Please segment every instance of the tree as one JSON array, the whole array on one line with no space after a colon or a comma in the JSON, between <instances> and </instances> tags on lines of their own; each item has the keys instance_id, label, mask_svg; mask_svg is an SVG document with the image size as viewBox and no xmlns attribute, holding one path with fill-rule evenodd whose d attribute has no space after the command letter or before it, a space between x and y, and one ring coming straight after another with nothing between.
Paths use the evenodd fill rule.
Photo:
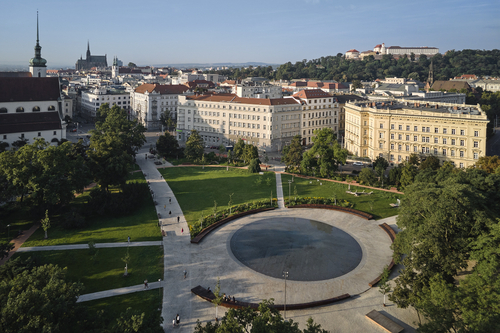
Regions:
<instances>
[{"instance_id":1,"label":"tree","mask_svg":"<svg viewBox=\"0 0 500 333\"><path fill-rule=\"evenodd\" d=\"M363 168L358 176L358 178L364 186L365 185L371 185L375 183L376 182L376 178L373 172L370 168Z\"/></svg>"},{"instance_id":2,"label":"tree","mask_svg":"<svg viewBox=\"0 0 500 333\"><path fill-rule=\"evenodd\" d=\"M130 68L136 68L137 66L135 63L131 62L129 62L127 66Z\"/></svg>"},{"instance_id":3,"label":"tree","mask_svg":"<svg viewBox=\"0 0 500 333\"><path fill-rule=\"evenodd\" d=\"M408 163L416 166L419 166L420 163L420 159L418 155L414 153L410 154L409 158Z\"/></svg>"},{"instance_id":4,"label":"tree","mask_svg":"<svg viewBox=\"0 0 500 333\"><path fill-rule=\"evenodd\" d=\"M160 122L166 129L170 130L174 128L175 126L175 122L172 118L170 110L166 110L160 114Z\"/></svg>"},{"instance_id":5,"label":"tree","mask_svg":"<svg viewBox=\"0 0 500 333\"><path fill-rule=\"evenodd\" d=\"M401 169L401 171L400 182L403 189L412 184L413 184L415 176L417 175L417 168L413 165L408 163L404 163Z\"/></svg>"},{"instance_id":6,"label":"tree","mask_svg":"<svg viewBox=\"0 0 500 333\"><path fill-rule=\"evenodd\" d=\"M67 332L74 331L75 326L78 327L77 323L79 314L76 310L76 301L83 287L80 283L68 283L65 278L66 270L51 264L15 272L13 277L0 281L0 331L8 333L13 332Z\"/></svg>"},{"instance_id":7,"label":"tree","mask_svg":"<svg viewBox=\"0 0 500 333\"><path fill-rule=\"evenodd\" d=\"M300 169L301 161L302 163L302 158L303 148L301 144L301 140L302 140L300 135L297 135L292 138L290 145L286 146L282 153L284 161L288 169L289 168Z\"/></svg>"},{"instance_id":8,"label":"tree","mask_svg":"<svg viewBox=\"0 0 500 333\"><path fill-rule=\"evenodd\" d=\"M383 273L379 282L379 290L383 295L384 297L383 302L384 308L386 305L385 301L386 299L386 294L391 291L391 287L389 283L390 269L389 271L388 266L387 265L384 269Z\"/></svg>"},{"instance_id":9,"label":"tree","mask_svg":"<svg viewBox=\"0 0 500 333\"><path fill-rule=\"evenodd\" d=\"M45 214L45 218L44 218L40 221L43 229L45 233L45 237L43 238L47 239L48 237L47 232L51 225L50 224L50 220L48 214L48 210L46 210Z\"/></svg>"},{"instance_id":10,"label":"tree","mask_svg":"<svg viewBox=\"0 0 500 333\"><path fill-rule=\"evenodd\" d=\"M144 133L145 129L141 124L127 119L127 113L115 104L111 109L106 102L100 108L97 115L96 129L91 131L90 148L88 151L93 178L103 189L107 191L110 185L124 185L131 165L139 148L146 142Z\"/></svg>"},{"instance_id":11,"label":"tree","mask_svg":"<svg viewBox=\"0 0 500 333\"><path fill-rule=\"evenodd\" d=\"M260 160L257 158L255 158L251 160L249 165L248 167L248 171L251 173L256 173L261 172L260 164Z\"/></svg>"},{"instance_id":12,"label":"tree","mask_svg":"<svg viewBox=\"0 0 500 333\"><path fill-rule=\"evenodd\" d=\"M167 158L173 157L177 156L177 155L179 151L179 144L176 138L168 132L166 131L164 134L159 137L156 144L156 148L159 154L164 157Z\"/></svg>"},{"instance_id":13,"label":"tree","mask_svg":"<svg viewBox=\"0 0 500 333\"><path fill-rule=\"evenodd\" d=\"M440 162L438 158L432 155L431 155L426 158L426 159L422 161L419 167L420 170L428 169L437 170L440 168Z\"/></svg>"},{"instance_id":14,"label":"tree","mask_svg":"<svg viewBox=\"0 0 500 333\"><path fill-rule=\"evenodd\" d=\"M389 163L384 157L380 156L379 156L374 160L373 165L374 169L380 168L384 170L385 171L389 165Z\"/></svg>"},{"instance_id":15,"label":"tree","mask_svg":"<svg viewBox=\"0 0 500 333\"><path fill-rule=\"evenodd\" d=\"M312 140L314 144L310 150L303 154L303 159L301 163L301 169L305 172L309 172L313 171L323 177L330 177L338 168L339 163L346 163L347 151L341 148L332 129L329 127L313 131L315 135Z\"/></svg>"},{"instance_id":16,"label":"tree","mask_svg":"<svg viewBox=\"0 0 500 333\"><path fill-rule=\"evenodd\" d=\"M244 156L242 156L246 164L246 162L248 162L252 161L254 159L258 159L258 150L256 146L249 144L244 146L243 155Z\"/></svg>"},{"instance_id":17,"label":"tree","mask_svg":"<svg viewBox=\"0 0 500 333\"><path fill-rule=\"evenodd\" d=\"M1 260L8 256L8 253L14 248L14 244L13 243L5 242L0 242L0 260Z\"/></svg>"},{"instance_id":18,"label":"tree","mask_svg":"<svg viewBox=\"0 0 500 333\"><path fill-rule=\"evenodd\" d=\"M19 137L19 140L13 142L12 145L13 149L16 150L24 146L24 145L28 144L29 140L25 138Z\"/></svg>"},{"instance_id":19,"label":"tree","mask_svg":"<svg viewBox=\"0 0 500 333\"><path fill-rule=\"evenodd\" d=\"M242 159L243 157L245 147L245 143L240 137L237 142L234 146L233 150L234 156L234 158L238 159Z\"/></svg>"},{"instance_id":20,"label":"tree","mask_svg":"<svg viewBox=\"0 0 500 333\"><path fill-rule=\"evenodd\" d=\"M218 316L218 312L217 314L218 307L222 302L223 296L220 292L220 280L218 276L217 280L216 285L213 292L215 297L214 298L212 301L212 302L215 306L216 311L215 313L215 317L217 320Z\"/></svg>"},{"instance_id":21,"label":"tree","mask_svg":"<svg viewBox=\"0 0 500 333\"><path fill-rule=\"evenodd\" d=\"M362 88L363 86L360 81L361 80L354 80L352 83L352 90L354 91L359 88Z\"/></svg>"},{"instance_id":22,"label":"tree","mask_svg":"<svg viewBox=\"0 0 500 333\"><path fill-rule=\"evenodd\" d=\"M198 131L193 129L187 141L186 142L186 146L184 152L186 158L193 161L199 159L203 156L204 147L203 146L203 140L199 134Z\"/></svg>"},{"instance_id":23,"label":"tree","mask_svg":"<svg viewBox=\"0 0 500 333\"><path fill-rule=\"evenodd\" d=\"M219 152L219 161L221 161L223 154L226 153L226 149L224 145L221 143L218 150Z\"/></svg>"},{"instance_id":24,"label":"tree","mask_svg":"<svg viewBox=\"0 0 500 333\"><path fill-rule=\"evenodd\" d=\"M499 156L495 155L493 156L483 156L479 158L475 165L476 167L477 168L485 171L489 173L494 173L500 166L500 160Z\"/></svg>"},{"instance_id":25,"label":"tree","mask_svg":"<svg viewBox=\"0 0 500 333\"><path fill-rule=\"evenodd\" d=\"M0 153L4 152L5 151L6 151L9 146L9 143L1 141L0 142Z\"/></svg>"},{"instance_id":26,"label":"tree","mask_svg":"<svg viewBox=\"0 0 500 333\"><path fill-rule=\"evenodd\" d=\"M401 271L390 299L400 307L413 306L417 311L425 316L428 322L419 329L424 332L473 331L472 326L484 323L491 326L482 331L495 331L492 327L498 326L499 310L499 282L498 272L500 268L497 238L499 226L498 220L494 217L499 217L498 196L495 189L485 184L497 184L500 178L496 175L489 175L476 169L464 172L450 174L448 178L439 183L415 183L407 187L400 209L397 224L402 231L398 234L393 246L395 263L402 263L404 267ZM475 265L468 273L469 260L477 260ZM463 280L456 279L457 274L465 276Z\"/></svg>"}]
</instances>

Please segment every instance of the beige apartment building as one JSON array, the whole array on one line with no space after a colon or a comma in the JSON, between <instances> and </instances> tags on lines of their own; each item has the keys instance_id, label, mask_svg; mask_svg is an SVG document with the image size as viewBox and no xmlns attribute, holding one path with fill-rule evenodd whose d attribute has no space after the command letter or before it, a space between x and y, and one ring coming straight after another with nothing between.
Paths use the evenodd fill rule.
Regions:
<instances>
[{"instance_id":1,"label":"beige apartment building","mask_svg":"<svg viewBox=\"0 0 500 333\"><path fill-rule=\"evenodd\" d=\"M403 99L396 101L383 101L375 102L361 101L349 102L345 104L345 148L358 156L368 157L373 160L378 156L382 156L391 162L400 163L408 159L412 153L416 153L422 158L433 155L439 158L441 162L449 161L458 167L464 168L474 165L478 158L486 155L486 129L489 121L479 105L475 106L471 105L446 103L418 102Z\"/></svg>"},{"instance_id":2,"label":"beige apartment building","mask_svg":"<svg viewBox=\"0 0 500 333\"><path fill-rule=\"evenodd\" d=\"M291 98L280 98L272 99L239 97L233 94L198 95L192 96L179 96L178 118L177 127L179 141L185 142L191 130L196 129L202 137L206 145L210 146L229 145L233 144L240 138L264 151L281 151L284 146L290 143L293 136L302 135L304 145L311 143L312 130L330 126L335 132L338 128L338 110L332 109L335 105L333 97L321 91L321 96L315 96L312 92L307 96L295 96Z\"/></svg>"}]
</instances>

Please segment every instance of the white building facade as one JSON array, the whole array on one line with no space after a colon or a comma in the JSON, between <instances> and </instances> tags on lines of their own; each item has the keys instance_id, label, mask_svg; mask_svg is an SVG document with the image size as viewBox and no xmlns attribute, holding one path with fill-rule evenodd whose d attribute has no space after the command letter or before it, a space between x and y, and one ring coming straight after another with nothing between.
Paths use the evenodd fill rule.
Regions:
<instances>
[{"instance_id":1,"label":"white building facade","mask_svg":"<svg viewBox=\"0 0 500 333\"><path fill-rule=\"evenodd\" d=\"M130 94L123 90L119 90L111 89L104 87L97 87L97 88L87 91L82 92L81 97L81 111L83 117L90 120L94 120L101 105L108 103L110 108L114 105L116 105L128 112L130 111Z\"/></svg>"}]
</instances>

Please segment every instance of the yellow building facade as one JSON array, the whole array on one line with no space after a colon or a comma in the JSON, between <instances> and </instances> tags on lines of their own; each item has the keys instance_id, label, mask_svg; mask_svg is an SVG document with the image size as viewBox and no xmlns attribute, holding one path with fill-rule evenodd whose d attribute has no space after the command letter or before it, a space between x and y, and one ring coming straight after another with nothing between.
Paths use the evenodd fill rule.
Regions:
<instances>
[{"instance_id":1,"label":"yellow building facade","mask_svg":"<svg viewBox=\"0 0 500 333\"><path fill-rule=\"evenodd\" d=\"M397 101L357 102L349 102L345 104L345 148L353 154L373 160L381 156L394 163L401 163L407 160L411 154L416 154L423 158L432 155L436 156L441 162L449 161L458 167L464 168L474 165L478 158L486 155L486 133L488 120L486 115L479 106L460 104L423 102L401 99Z\"/></svg>"}]
</instances>

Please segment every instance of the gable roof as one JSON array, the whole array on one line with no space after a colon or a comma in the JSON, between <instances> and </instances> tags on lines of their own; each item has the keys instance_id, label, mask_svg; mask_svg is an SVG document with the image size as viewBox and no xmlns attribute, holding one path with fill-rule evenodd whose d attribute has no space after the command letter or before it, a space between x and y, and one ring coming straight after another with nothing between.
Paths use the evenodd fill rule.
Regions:
<instances>
[{"instance_id":1,"label":"gable roof","mask_svg":"<svg viewBox=\"0 0 500 333\"><path fill-rule=\"evenodd\" d=\"M439 80L434 82L431 88L432 89L436 91L443 90L448 91L452 89L456 89L458 91L465 88L467 91L471 91L472 89L469 84L465 81L439 81Z\"/></svg>"},{"instance_id":2,"label":"gable roof","mask_svg":"<svg viewBox=\"0 0 500 333\"><path fill-rule=\"evenodd\" d=\"M34 101L56 101L60 96L59 78L55 77L36 78L28 77L0 77L0 102Z\"/></svg>"},{"instance_id":3,"label":"gable roof","mask_svg":"<svg viewBox=\"0 0 500 333\"><path fill-rule=\"evenodd\" d=\"M0 134L18 133L62 129L61 120L57 111L52 111L48 112L17 113L0 114Z\"/></svg>"},{"instance_id":4,"label":"gable roof","mask_svg":"<svg viewBox=\"0 0 500 333\"><path fill-rule=\"evenodd\" d=\"M324 91L320 89L304 89L294 94L293 97L305 99L316 98L324 98L328 97L331 98L332 96Z\"/></svg>"},{"instance_id":5,"label":"gable roof","mask_svg":"<svg viewBox=\"0 0 500 333\"><path fill-rule=\"evenodd\" d=\"M171 85L149 84L142 84L135 89L135 92L140 93L145 93L146 91L149 93L154 92L152 91L162 94L181 94L189 90L188 86L182 85Z\"/></svg>"}]
</instances>

